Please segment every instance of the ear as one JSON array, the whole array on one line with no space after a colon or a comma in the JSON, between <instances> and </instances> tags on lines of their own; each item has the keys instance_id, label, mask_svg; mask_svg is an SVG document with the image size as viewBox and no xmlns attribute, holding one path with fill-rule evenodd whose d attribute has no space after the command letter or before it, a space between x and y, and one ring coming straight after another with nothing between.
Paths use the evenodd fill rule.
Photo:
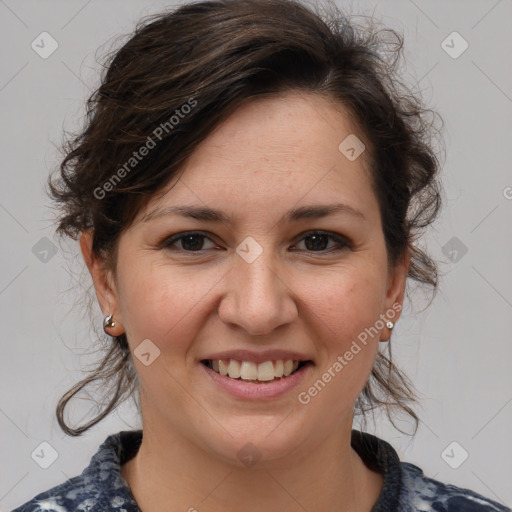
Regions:
<instances>
[{"instance_id":1,"label":"ear","mask_svg":"<svg viewBox=\"0 0 512 512\"><path fill-rule=\"evenodd\" d=\"M385 309L380 316L385 322L389 321L396 323L402 311L405 292L406 279L409 271L410 263L410 253L408 249L403 257L394 267L390 268L388 275L387 292L385 302ZM391 336L391 330L385 325L380 334L380 341L388 341Z\"/></svg>"},{"instance_id":2,"label":"ear","mask_svg":"<svg viewBox=\"0 0 512 512\"><path fill-rule=\"evenodd\" d=\"M99 304L104 316L112 314L112 319L115 325L107 328L108 334L112 336L118 336L124 333L118 298L118 293L112 271L106 268L105 262L94 253L92 249L93 241L93 234L92 230L82 232L79 240L81 250L84 260L91 275L96 294Z\"/></svg>"}]
</instances>

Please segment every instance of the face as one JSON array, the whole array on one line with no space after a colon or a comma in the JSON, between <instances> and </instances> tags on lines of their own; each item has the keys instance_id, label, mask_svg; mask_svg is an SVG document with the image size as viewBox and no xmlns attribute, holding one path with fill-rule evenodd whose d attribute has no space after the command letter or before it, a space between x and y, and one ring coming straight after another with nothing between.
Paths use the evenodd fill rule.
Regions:
<instances>
[{"instance_id":1,"label":"face","mask_svg":"<svg viewBox=\"0 0 512 512\"><path fill-rule=\"evenodd\" d=\"M350 134L358 135L342 108L328 99L308 94L291 93L271 99L259 99L245 104L202 143L162 195L155 196L120 238L116 275L102 274L100 262L89 256L85 234L82 245L104 314L113 313L116 326L109 331L115 336L125 331L133 354L145 339L143 361L133 356L141 385L141 401L144 424L194 444L213 456L238 463L237 452L251 441L266 460L280 460L296 450L314 450L323 440L351 429L354 403L366 383L377 354L379 341L390 339L384 316L396 322L403 297L406 263L389 268L378 203L372 188L365 152L351 162L337 147ZM253 361L286 359L311 361L296 373L273 382L238 382L206 368L202 361L229 351L248 351L232 355L232 359ZM201 219L170 210L175 207L209 209L217 212ZM313 214L307 207L324 207L343 204L328 215Z\"/></svg>"}]
</instances>

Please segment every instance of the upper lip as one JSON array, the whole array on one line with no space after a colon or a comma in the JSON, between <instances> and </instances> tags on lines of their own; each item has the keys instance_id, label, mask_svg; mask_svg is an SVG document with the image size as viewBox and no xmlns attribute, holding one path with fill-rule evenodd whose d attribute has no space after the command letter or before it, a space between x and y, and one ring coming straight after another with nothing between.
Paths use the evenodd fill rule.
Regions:
<instances>
[{"instance_id":1,"label":"upper lip","mask_svg":"<svg viewBox=\"0 0 512 512\"><path fill-rule=\"evenodd\" d=\"M215 353L201 358L201 360L209 359L210 360L227 360L232 359L240 361L248 361L256 363L261 363L267 361L283 360L304 361L308 361L312 359L297 352L276 349L257 352L239 349L241 350L234 350Z\"/></svg>"}]
</instances>

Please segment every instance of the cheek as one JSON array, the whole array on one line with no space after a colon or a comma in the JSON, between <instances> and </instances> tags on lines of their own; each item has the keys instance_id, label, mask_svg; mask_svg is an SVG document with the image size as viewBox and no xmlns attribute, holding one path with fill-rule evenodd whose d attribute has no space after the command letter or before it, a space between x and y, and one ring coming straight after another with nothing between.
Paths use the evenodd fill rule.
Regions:
<instances>
[{"instance_id":1,"label":"cheek","mask_svg":"<svg viewBox=\"0 0 512 512\"><path fill-rule=\"evenodd\" d=\"M121 309L124 325L130 344L133 348L141 341L148 338L156 343L159 347L168 349L168 344L179 351L181 345L185 346L188 341L187 331L193 335L188 325L193 317L197 315L202 302L218 281L218 276L205 273L198 277L197 270L178 269L160 264L145 265L134 261L132 265L127 260L125 265L119 272L123 285L120 295L121 299Z\"/></svg>"},{"instance_id":2,"label":"cheek","mask_svg":"<svg viewBox=\"0 0 512 512\"><path fill-rule=\"evenodd\" d=\"M308 284L307 289L308 302L313 314L309 315L314 325L310 334L316 339L317 351L321 355L319 372L320 380L311 391L311 396L322 395L317 404L341 413L353 403L366 383L374 363L379 347L379 331L376 327L385 294L385 284L378 268L369 266L359 272L355 269L345 272L337 272Z\"/></svg>"},{"instance_id":3,"label":"cheek","mask_svg":"<svg viewBox=\"0 0 512 512\"><path fill-rule=\"evenodd\" d=\"M314 278L305 281L302 287L302 297L330 334L331 343L342 349L347 342L357 337L360 332L374 324L379 317L385 297L385 282L379 269L375 266L367 266L363 268L354 268L332 271L314 276Z\"/></svg>"}]
</instances>

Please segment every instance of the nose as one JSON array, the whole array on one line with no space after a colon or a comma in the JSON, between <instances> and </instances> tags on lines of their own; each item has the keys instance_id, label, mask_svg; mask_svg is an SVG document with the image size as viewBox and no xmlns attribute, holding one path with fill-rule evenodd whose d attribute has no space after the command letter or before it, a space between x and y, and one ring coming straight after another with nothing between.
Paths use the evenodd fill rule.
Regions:
<instances>
[{"instance_id":1,"label":"nose","mask_svg":"<svg viewBox=\"0 0 512 512\"><path fill-rule=\"evenodd\" d=\"M226 324L239 327L249 334L261 336L269 334L281 326L292 323L296 318L298 313L293 291L287 281L286 275L281 266L276 263L270 249L264 249L258 258L250 263L237 255L234 258L234 267L227 275L225 279L226 289L218 310L219 317Z\"/></svg>"}]
</instances>

